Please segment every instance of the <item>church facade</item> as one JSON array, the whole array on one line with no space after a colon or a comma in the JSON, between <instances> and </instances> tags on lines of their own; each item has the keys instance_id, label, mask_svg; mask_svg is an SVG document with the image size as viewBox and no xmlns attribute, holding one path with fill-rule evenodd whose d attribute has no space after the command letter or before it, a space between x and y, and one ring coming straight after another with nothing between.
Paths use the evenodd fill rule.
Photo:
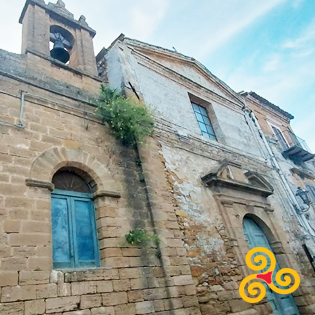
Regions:
<instances>
[{"instance_id":1,"label":"church facade","mask_svg":"<svg viewBox=\"0 0 315 315\"><path fill-rule=\"evenodd\" d=\"M315 174L313 155L286 136L285 131L292 131L289 125L290 115L254 93L237 93L216 77L195 59L120 35L108 49L103 49L95 58L93 46L94 31L82 15L77 21L61 1L47 4L42 0L27 0L19 20L23 24L22 53L17 55L0 49L0 238L0 285L1 291L0 314L111 315L158 314L174 315L189 314L274 315L315 314L315 288L313 263L314 249L314 214L312 197ZM95 115L94 99L98 99L101 83L137 101L140 106L150 106L154 113L154 134L136 149L125 147L113 136L109 127ZM239 283L252 272L246 265L245 256L251 247L268 247L275 255L279 268L293 268L301 277L301 285L293 294L281 295L267 289L266 297L258 303L247 303L239 296ZM130 245L125 240L125 235L138 228L157 235L161 241L150 248ZM298 198L297 187L308 189L310 198L307 208Z\"/></svg>"}]
</instances>

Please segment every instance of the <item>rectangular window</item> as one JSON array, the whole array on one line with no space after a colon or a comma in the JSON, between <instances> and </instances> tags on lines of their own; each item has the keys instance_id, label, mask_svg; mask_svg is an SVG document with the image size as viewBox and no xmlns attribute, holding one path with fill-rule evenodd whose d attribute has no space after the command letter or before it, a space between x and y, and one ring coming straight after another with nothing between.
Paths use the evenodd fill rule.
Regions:
<instances>
[{"instance_id":1,"label":"rectangular window","mask_svg":"<svg viewBox=\"0 0 315 315\"><path fill-rule=\"evenodd\" d=\"M202 135L207 138L217 141L214 131L208 116L206 109L203 107L194 103L192 103L193 108L195 113L196 118L198 122Z\"/></svg>"},{"instance_id":2,"label":"rectangular window","mask_svg":"<svg viewBox=\"0 0 315 315\"><path fill-rule=\"evenodd\" d=\"M286 141L283 136L281 130L274 126L271 126L274 133L282 148L284 150L288 149L289 147Z\"/></svg>"}]
</instances>

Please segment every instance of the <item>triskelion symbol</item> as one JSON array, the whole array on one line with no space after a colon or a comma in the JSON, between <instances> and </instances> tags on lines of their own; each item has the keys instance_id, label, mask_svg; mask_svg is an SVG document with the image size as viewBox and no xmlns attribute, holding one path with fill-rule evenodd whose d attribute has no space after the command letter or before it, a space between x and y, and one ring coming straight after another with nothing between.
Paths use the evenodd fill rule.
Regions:
<instances>
[{"instance_id":1,"label":"triskelion symbol","mask_svg":"<svg viewBox=\"0 0 315 315\"><path fill-rule=\"evenodd\" d=\"M290 268L285 268L281 269L276 273L275 278L275 282L279 285L283 287L288 287L292 281L292 277L294 278L294 283L292 287L284 289L279 288L273 283L272 276L276 266L276 260L274 254L269 250L265 248L261 247L255 247L248 252L246 256L246 263L249 268L256 271L260 271L266 268L268 263L267 258L261 254L254 257L253 261L258 265L253 264L251 259L254 254L259 253L264 253L269 257L270 261L270 267L265 273L261 274L254 274L246 277L242 281L239 287L239 292L241 297L247 302L252 303L256 303L260 301L264 298L266 294L266 290L265 285L261 282L256 281L249 284L247 290L250 295L254 296L260 294L256 297L248 297L245 293L245 287L247 283L256 279L260 279L266 282L270 289L277 293L282 294L289 294L295 291L299 286L300 282L300 278L297 272ZM285 275L282 281L281 277L285 274L289 274L292 276L286 275Z\"/></svg>"}]
</instances>

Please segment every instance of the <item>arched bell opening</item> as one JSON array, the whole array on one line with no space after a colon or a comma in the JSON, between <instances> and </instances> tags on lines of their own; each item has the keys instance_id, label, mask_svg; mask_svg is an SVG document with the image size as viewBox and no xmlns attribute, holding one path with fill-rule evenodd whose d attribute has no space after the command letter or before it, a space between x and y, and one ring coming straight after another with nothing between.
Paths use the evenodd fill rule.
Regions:
<instances>
[{"instance_id":1,"label":"arched bell opening","mask_svg":"<svg viewBox=\"0 0 315 315\"><path fill-rule=\"evenodd\" d=\"M74 39L71 33L63 28L57 25L52 25L50 28L50 56L55 59L60 61L61 62L66 64L69 62L72 48L74 43Z\"/></svg>"}]
</instances>

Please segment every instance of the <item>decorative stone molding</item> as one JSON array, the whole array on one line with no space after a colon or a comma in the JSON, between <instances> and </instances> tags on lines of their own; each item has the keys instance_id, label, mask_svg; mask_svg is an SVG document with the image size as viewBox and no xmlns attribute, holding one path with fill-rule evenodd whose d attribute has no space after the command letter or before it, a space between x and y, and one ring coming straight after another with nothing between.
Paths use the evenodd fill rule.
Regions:
<instances>
[{"instance_id":1,"label":"decorative stone molding","mask_svg":"<svg viewBox=\"0 0 315 315\"><path fill-rule=\"evenodd\" d=\"M106 191L106 188L111 187L115 193L118 189L117 184L108 170L96 157L91 154L80 149L63 147L55 147L44 152L34 160L30 169L29 178L38 182L51 182L53 176L61 167L73 167L81 170L87 173L95 182L97 186L97 191Z\"/></svg>"},{"instance_id":2,"label":"decorative stone molding","mask_svg":"<svg viewBox=\"0 0 315 315\"><path fill-rule=\"evenodd\" d=\"M242 181L240 176L238 176L239 180L234 179L233 174L229 175L231 172L231 168L235 167L234 173L236 170L239 174L242 170L241 165L227 160L223 160L220 165L201 178L202 182L207 186L212 187L222 187L231 189L262 196L266 198L273 193L273 188L261 175L257 173L252 171L248 171L244 172L244 177Z\"/></svg>"},{"instance_id":3,"label":"decorative stone molding","mask_svg":"<svg viewBox=\"0 0 315 315\"><path fill-rule=\"evenodd\" d=\"M40 181L32 179L27 179L25 180L26 186L34 187L45 188L46 188L51 191L53 191L55 189L55 185L54 184L50 182Z\"/></svg>"},{"instance_id":4,"label":"decorative stone molding","mask_svg":"<svg viewBox=\"0 0 315 315\"><path fill-rule=\"evenodd\" d=\"M95 200L96 198L103 197L107 197L120 198L121 196L120 192L118 191L110 191L104 190L101 190L97 191L92 195L92 199Z\"/></svg>"},{"instance_id":5,"label":"decorative stone molding","mask_svg":"<svg viewBox=\"0 0 315 315\"><path fill-rule=\"evenodd\" d=\"M299 175L302 179L307 178L311 180L315 180L315 175L311 173L298 168L291 168L290 171L295 174Z\"/></svg>"},{"instance_id":6,"label":"decorative stone molding","mask_svg":"<svg viewBox=\"0 0 315 315\"><path fill-rule=\"evenodd\" d=\"M270 207L264 207L264 211L268 213L270 213L274 212L274 209Z\"/></svg>"}]
</instances>

